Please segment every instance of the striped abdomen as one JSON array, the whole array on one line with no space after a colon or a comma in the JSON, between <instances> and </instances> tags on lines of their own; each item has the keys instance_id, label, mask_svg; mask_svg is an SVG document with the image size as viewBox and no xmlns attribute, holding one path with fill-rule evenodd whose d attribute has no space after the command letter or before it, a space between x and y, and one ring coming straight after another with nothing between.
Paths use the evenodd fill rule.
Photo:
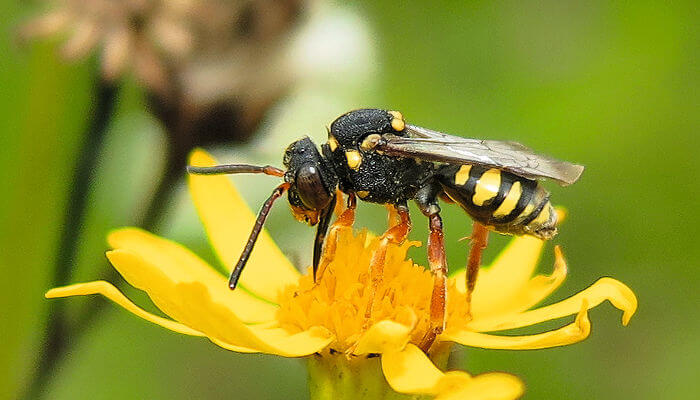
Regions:
<instances>
[{"instance_id":1,"label":"striped abdomen","mask_svg":"<svg viewBox=\"0 0 700 400\"><path fill-rule=\"evenodd\" d=\"M473 219L502 233L518 235L528 234L544 239L551 239L556 233L557 216L549 200L549 193L534 180L527 179L499 169L468 165L448 165L439 171L439 179L445 193L463 208Z\"/></svg>"}]
</instances>

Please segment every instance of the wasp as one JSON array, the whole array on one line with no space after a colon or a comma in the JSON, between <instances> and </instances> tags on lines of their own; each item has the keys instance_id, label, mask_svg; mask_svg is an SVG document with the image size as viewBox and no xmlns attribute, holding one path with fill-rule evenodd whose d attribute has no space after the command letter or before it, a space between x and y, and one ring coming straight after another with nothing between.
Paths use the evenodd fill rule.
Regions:
<instances>
[{"instance_id":1,"label":"wasp","mask_svg":"<svg viewBox=\"0 0 700 400\"><path fill-rule=\"evenodd\" d=\"M429 265L434 278L430 317L432 329L423 341L426 350L444 327L447 267L440 202L457 203L473 220L472 246L467 267L467 302L475 283L481 255L489 230L512 235L531 235L547 241L557 233L557 216L549 200L550 194L538 183L539 179L551 179L564 186L574 183L582 174L584 167L537 154L530 149L516 142L463 138L407 124L400 112L377 109L361 109L348 112L334 120L328 129L328 139L319 148L307 137L295 141L286 150L283 157L284 169L268 166L232 164L209 167L187 167L190 173L207 174L262 173L283 178L284 182L276 187L261 209L248 241L231 274L229 286L234 289L273 203L286 192L291 211L298 220L317 227L313 251L313 279L319 281L328 262L324 255L335 253L328 248L335 246L335 229L329 229L333 209L341 193L347 195L347 208L337 219L333 227L352 226L355 216L356 198L368 202L387 205L392 212L392 226L381 237L380 248L370 264L373 287L380 281L386 247L390 242L402 243L412 229L407 201L414 201L428 221L430 231L427 246ZM371 313L372 296L366 315Z\"/></svg>"}]
</instances>

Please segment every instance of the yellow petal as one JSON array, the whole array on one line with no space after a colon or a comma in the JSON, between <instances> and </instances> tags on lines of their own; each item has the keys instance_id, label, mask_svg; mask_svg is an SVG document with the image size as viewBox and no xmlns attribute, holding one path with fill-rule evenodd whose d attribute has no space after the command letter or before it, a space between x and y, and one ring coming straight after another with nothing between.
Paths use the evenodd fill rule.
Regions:
<instances>
[{"instance_id":1,"label":"yellow petal","mask_svg":"<svg viewBox=\"0 0 700 400\"><path fill-rule=\"evenodd\" d=\"M225 277L183 246L136 228L124 228L112 232L108 237L109 244L116 249L123 250L136 255L146 263L140 264L132 264L114 265L131 285L141 289L148 287L153 280L167 279L174 284L188 282L198 282L209 287L210 295L222 304L226 304L239 319L246 323L256 323L274 320L277 307L262 300L258 299L242 290L230 290Z\"/></svg>"},{"instance_id":2,"label":"yellow petal","mask_svg":"<svg viewBox=\"0 0 700 400\"><path fill-rule=\"evenodd\" d=\"M420 349L412 344L408 344L403 351L386 352L382 356L382 369L387 381L394 390L401 393L420 394L436 394L437 387L440 380L444 375Z\"/></svg>"},{"instance_id":3,"label":"yellow petal","mask_svg":"<svg viewBox=\"0 0 700 400\"><path fill-rule=\"evenodd\" d=\"M524 386L521 380L512 375L504 373L485 373L472 378L467 385L462 385L451 387L450 389L441 391L441 394L436 397L436 400L462 400L467 399L498 400L517 399L524 393ZM451 371L446 373L447 377L455 371Z\"/></svg>"},{"instance_id":4,"label":"yellow petal","mask_svg":"<svg viewBox=\"0 0 700 400\"><path fill-rule=\"evenodd\" d=\"M538 275L530 279L519 293L514 297L512 302L503 311L519 312L528 310L548 297L564 282L567 274L567 265L559 246L555 246L555 259L553 272L549 275Z\"/></svg>"},{"instance_id":5,"label":"yellow petal","mask_svg":"<svg viewBox=\"0 0 700 400\"><path fill-rule=\"evenodd\" d=\"M559 247L555 246L555 263L554 270L551 275L540 275L530 278L536 269L545 241L529 236L514 237L509 244L501 253L491 266L482 268L478 277L472 299L471 314L474 320L483 317L492 317L499 314L525 311L538 303L548 296L559 287L566 277L566 264ZM457 281L457 290L466 293L464 270L454 276ZM566 217L566 211L558 206L556 210L559 224L563 222Z\"/></svg>"},{"instance_id":6,"label":"yellow petal","mask_svg":"<svg viewBox=\"0 0 700 400\"><path fill-rule=\"evenodd\" d=\"M281 328L274 328L250 326L252 333L266 345L260 347L262 352L288 357L301 357L310 355L321 351L329 345L335 339L331 333L326 329L322 327L313 327L308 330L297 333L291 334L286 330Z\"/></svg>"},{"instance_id":7,"label":"yellow petal","mask_svg":"<svg viewBox=\"0 0 700 400\"><path fill-rule=\"evenodd\" d=\"M516 377L506 374L494 373L471 377L467 373L459 371L452 371L444 373L438 369L422 351L412 344L408 344L402 351L395 351L382 354L382 369L385 377L390 386L397 392L408 394L433 395L440 399L450 399L467 398L471 400L494 399L515 399L523 392L523 385ZM471 397L460 397L464 394L469 394Z\"/></svg>"},{"instance_id":8,"label":"yellow petal","mask_svg":"<svg viewBox=\"0 0 700 400\"><path fill-rule=\"evenodd\" d=\"M517 336L502 336L492 335L476 332L469 330L453 331L449 331L440 336L440 340L452 341L458 343L468 346L485 348L518 350L547 348L566 345L581 341L588 337L590 333L590 322L587 315L588 305L585 299L580 306L580 310L574 323L555 330L535 335Z\"/></svg>"},{"instance_id":9,"label":"yellow petal","mask_svg":"<svg viewBox=\"0 0 700 400\"><path fill-rule=\"evenodd\" d=\"M490 267L484 267L480 270L472 297L472 314L476 320L478 316L492 314L492 310L507 309L514 300L507 294L519 293L528 283L536 268L544 242L539 239L529 236L520 236L512 239L510 243L500 254ZM465 271L460 271L455 277L458 282L458 287L461 291L465 291Z\"/></svg>"},{"instance_id":10,"label":"yellow petal","mask_svg":"<svg viewBox=\"0 0 700 400\"><path fill-rule=\"evenodd\" d=\"M48 291L45 296L48 298L54 298L84 295L101 294L130 312L148 321L179 333L195 336L205 336L204 334L180 323L155 315L144 310L136 305L123 295L118 289L108 282L102 281L95 281L86 283L76 284L64 287L55 288ZM212 340L219 346L232 351L241 352L256 352L256 350L238 346L215 340Z\"/></svg>"},{"instance_id":11,"label":"yellow petal","mask_svg":"<svg viewBox=\"0 0 700 400\"><path fill-rule=\"evenodd\" d=\"M384 320L376 323L369 328L359 339L353 354L360 355L374 353L382 353L394 351L399 351L403 349L409 341L412 328L408 326L389 320Z\"/></svg>"},{"instance_id":12,"label":"yellow petal","mask_svg":"<svg viewBox=\"0 0 700 400\"><path fill-rule=\"evenodd\" d=\"M485 318L471 321L468 325L469 330L476 331L492 331L517 328L527 326L573 314L579 311L580 304L585 300L588 305L589 309L595 307L607 299L617 308L623 311L622 324L626 326L637 309L637 300L632 290L622 283L609 277L605 277L600 279L591 286L575 295L557 303L521 313L509 315L502 315L492 318Z\"/></svg>"},{"instance_id":13,"label":"yellow petal","mask_svg":"<svg viewBox=\"0 0 700 400\"><path fill-rule=\"evenodd\" d=\"M224 342L231 346L242 347L256 351L291 357L303 356L319 351L334 339L324 328L316 328L293 334L278 328L270 328L270 324L248 325L244 324L232 309L225 294L217 291L227 290L225 285L220 289L221 285L213 285L197 281L183 281L173 280L161 270L153 266L137 255L126 250L115 250L108 253L108 257L112 263L134 286L145 291L157 307L174 319L204 334L215 342Z\"/></svg>"},{"instance_id":14,"label":"yellow petal","mask_svg":"<svg viewBox=\"0 0 700 400\"><path fill-rule=\"evenodd\" d=\"M148 321L179 333L196 336L204 336L204 334L177 322L150 313L139 307L132 302L115 287L111 284L105 281L94 281L91 282L75 284L63 287L54 288L48 291L45 295L46 298L56 298L87 295L100 294L132 313Z\"/></svg>"},{"instance_id":15,"label":"yellow petal","mask_svg":"<svg viewBox=\"0 0 700 400\"><path fill-rule=\"evenodd\" d=\"M210 341L218 346L223 348L227 350L242 353L257 353L258 351L256 350L238 346L232 345L213 338L209 338Z\"/></svg>"},{"instance_id":16,"label":"yellow petal","mask_svg":"<svg viewBox=\"0 0 700 400\"><path fill-rule=\"evenodd\" d=\"M526 283L517 290L510 292L503 292L499 298L491 303L487 303L481 302L474 305L472 309L472 316L474 320L486 318L490 319L502 314L509 314L522 312L531 308L549 296L564 282L567 274L567 265L560 248L556 245L555 250L555 260L553 272L549 275L538 275L528 279ZM458 289L463 295L465 291L463 286L458 285Z\"/></svg>"},{"instance_id":17,"label":"yellow petal","mask_svg":"<svg viewBox=\"0 0 700 400\"><path fill-rule=\"evenodd\" d=\"M238 259L246 243L256 217L227 177L219 175L208 176L196 175L189 175L188 180L191 195L212 244L221 261L230 270ZM240 278L240 284L254 293L270 301L275 302L280 291L288 285L296 284L299 276L298 272L282 253L265 230L258 239L249 261ZM192 154L190 160L191 165L200 166L212 166L218 163L203 150L195 150ZM261 180L267 179L261 176Z\"/></svg>"}]
</instances>

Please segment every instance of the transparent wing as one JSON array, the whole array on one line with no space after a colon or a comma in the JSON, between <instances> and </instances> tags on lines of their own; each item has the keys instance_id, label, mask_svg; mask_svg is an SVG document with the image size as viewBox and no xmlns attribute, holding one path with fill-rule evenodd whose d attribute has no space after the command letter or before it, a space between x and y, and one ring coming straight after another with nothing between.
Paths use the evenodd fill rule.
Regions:
<instances>
[{"instance_id":1,"label":"transparent wing","mask_svg":"<svg viewBox=\"0 0 700 400\"><path fill-rule=\"evenodd\" d=\"M411 157L429 161L463 164L471 164L499 168L530 179L552 179L564 186L574 183L580 176L584 170L583 166L561 161L542 155L537 154L529 148L518 143L508 141L482 140L458 137L407 124L405 130L406 136L398 136L391 134L384 134L375 149L386 154L398 156Z\"/></svg>"}]
</instances>

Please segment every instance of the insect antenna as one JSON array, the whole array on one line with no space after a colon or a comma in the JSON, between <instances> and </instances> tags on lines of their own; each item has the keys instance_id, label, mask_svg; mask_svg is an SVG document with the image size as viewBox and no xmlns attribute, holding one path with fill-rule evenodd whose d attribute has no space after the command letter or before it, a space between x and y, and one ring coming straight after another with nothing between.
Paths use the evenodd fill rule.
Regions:
<instances>
[{"instance_id":1,"label":"insect antenna","mask_svg":"<svg viewBox=\"0 0 700 400\"><path fill-rule=\"evenodd\" d=\"M250 173L262 173L268 175L280 177L284 176L284 171L271 165L259 166L244 164L223 164L225 165L220 165L208 167L187 166L187 170L190 174L207 175L229 174Z\"/></svg>"},{"instance_id":2,"label":"insect antenna","mask_svg":"<svg viewBox=\"0 0 700 400\"><path fill-rule=\"evenodd\" d=\"M285 182L274 189L274 190L270 196L263 205L259 213L252 231L241 255L231 274L229 281L229 286L233 291L236 287L242 271L249 258L258 237L274 202L288 190L290 186L290 183Z\"/></svg>"}]
</instances>

